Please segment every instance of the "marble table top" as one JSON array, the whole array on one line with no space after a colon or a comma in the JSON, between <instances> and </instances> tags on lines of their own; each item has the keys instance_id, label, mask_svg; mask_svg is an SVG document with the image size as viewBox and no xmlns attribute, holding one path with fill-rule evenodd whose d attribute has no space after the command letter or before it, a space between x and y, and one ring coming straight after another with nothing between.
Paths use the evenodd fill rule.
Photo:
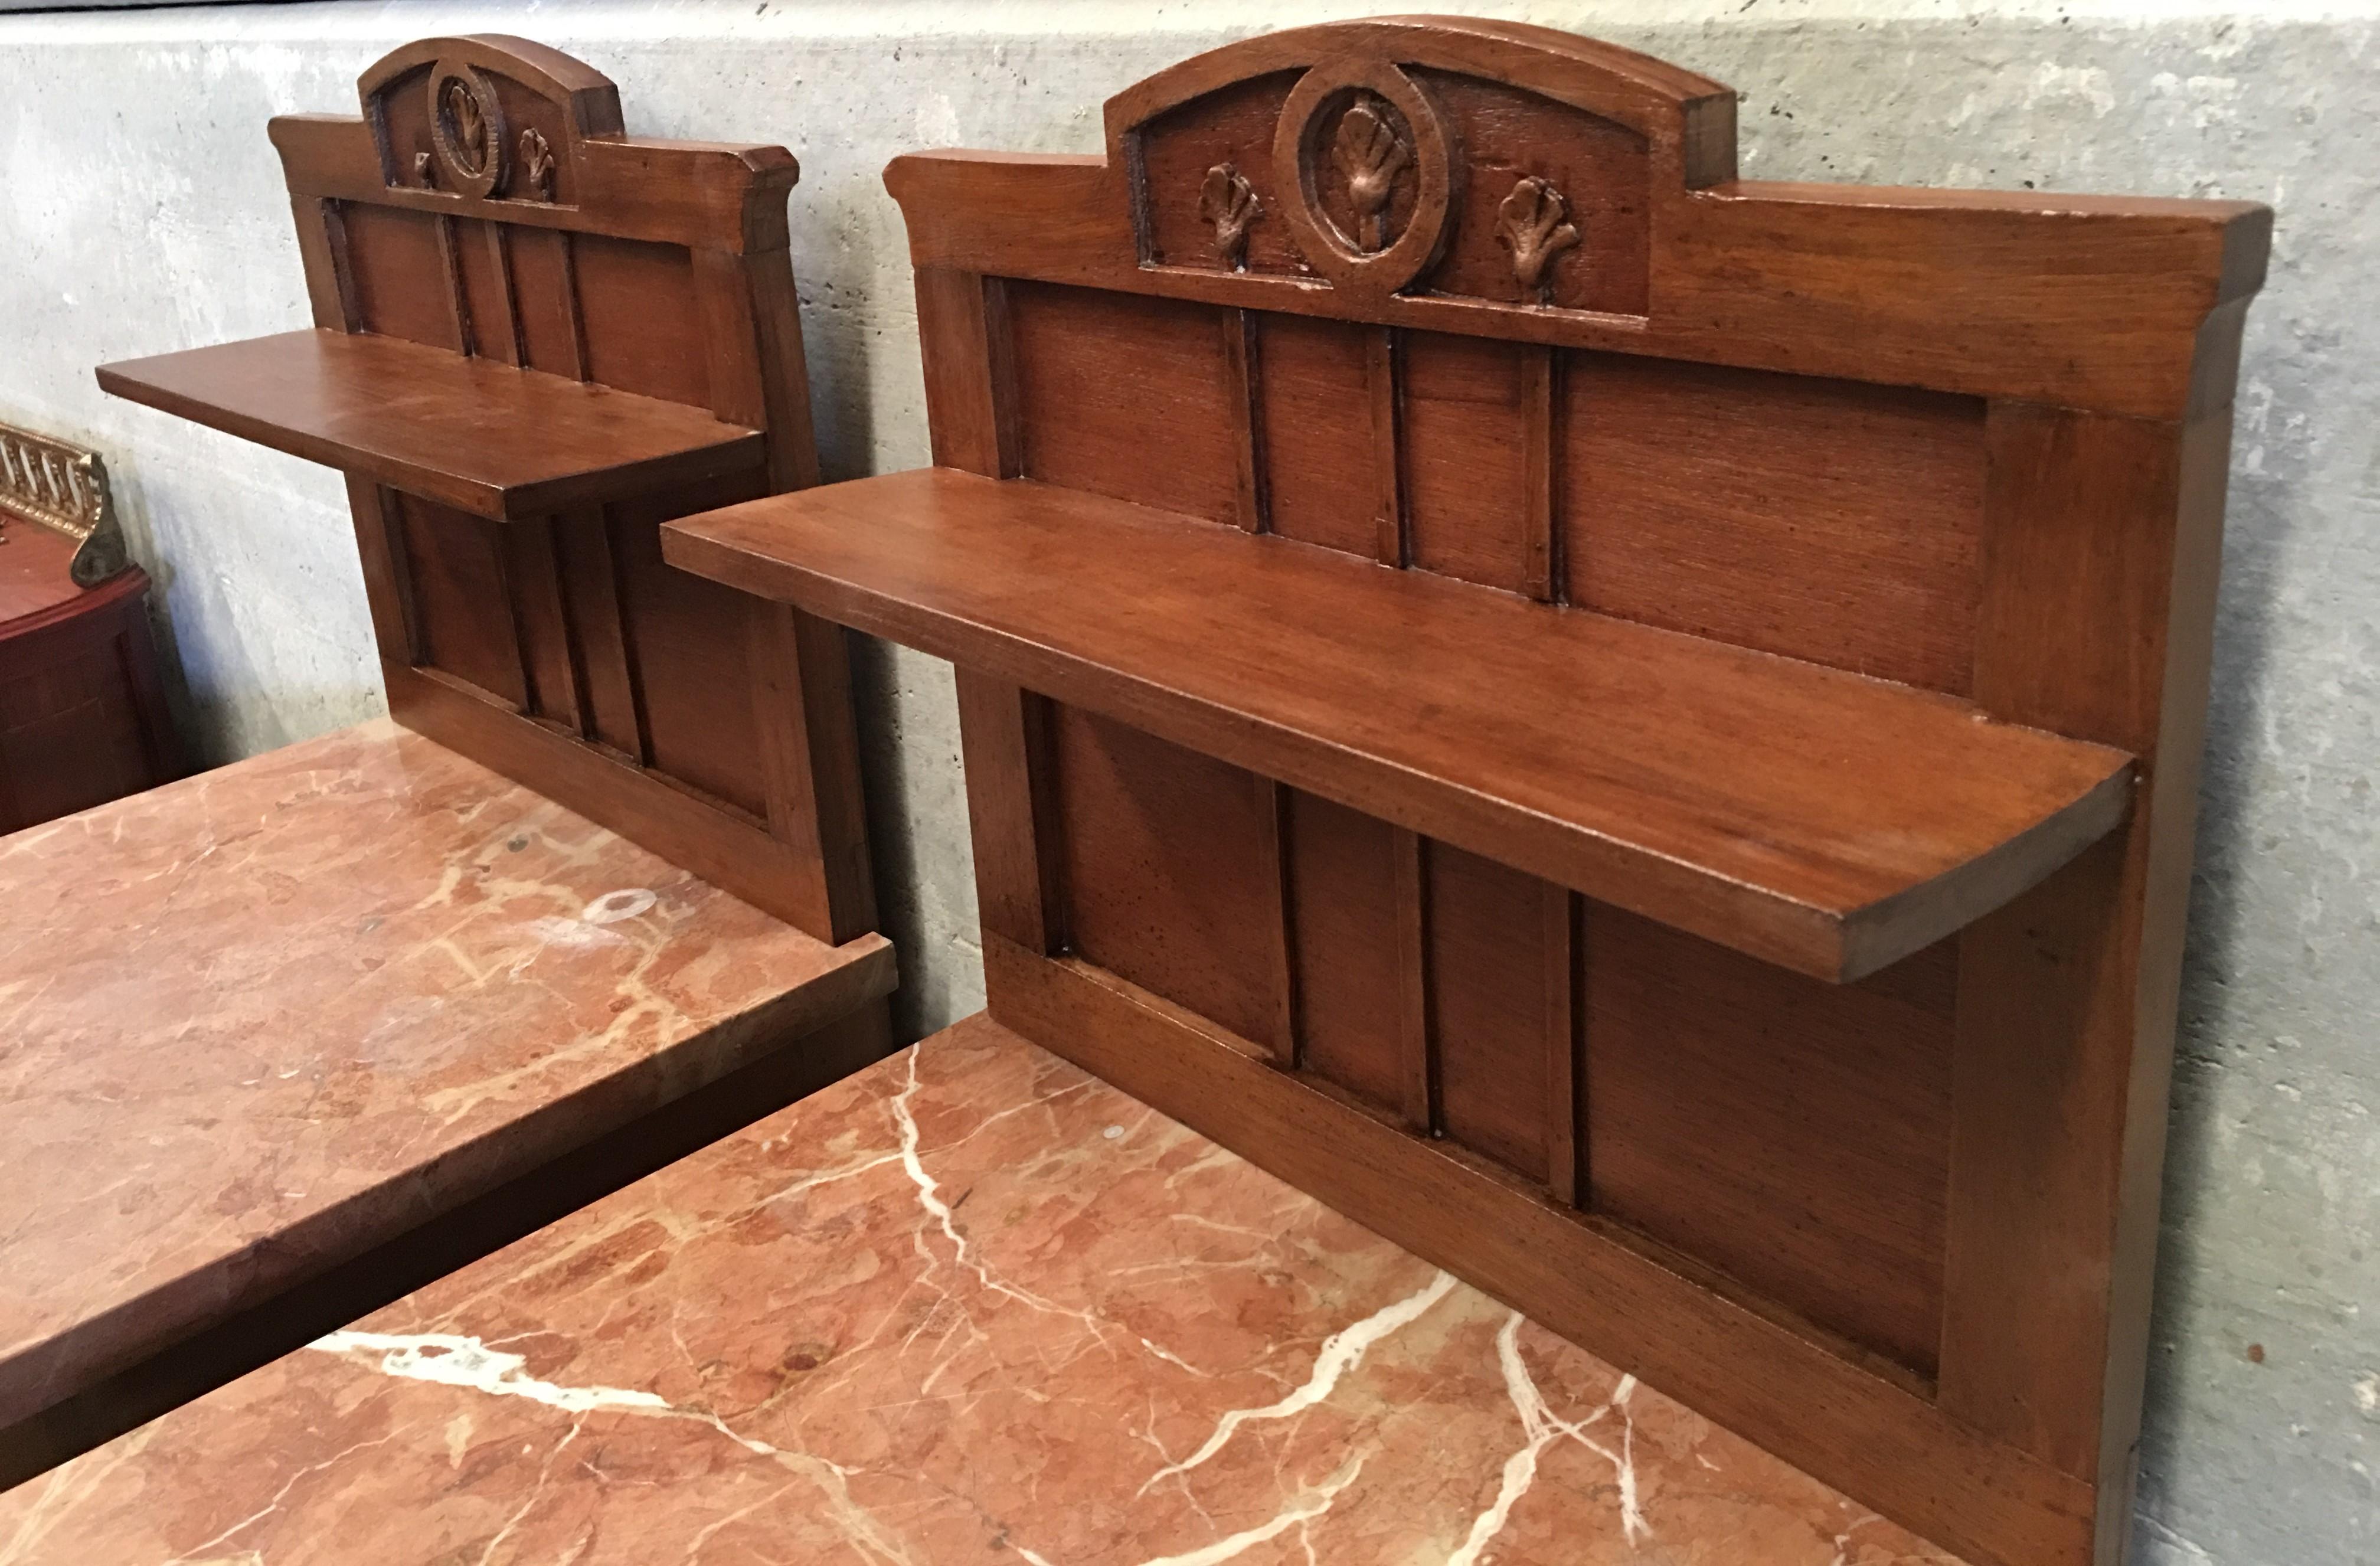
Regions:
<instances>
[{"instance_id":1,"label":"marble table top","mask_svg":"<svg viewBox=\"0 0 2380 1566\"><path fill-rule=\"evenodd\" d=\"M856 1566L1958 1566L1908 1534L1147 1108L990 1023L976 1018L878 1064L1 1499L0 1562L850 1561Z\"/></svg>"},{"instance_id":2,"label":"marble table top","mask_svg":"<svg viewBox=\"0 0 2380 1566\"><path fill-rule=\"evenodd\" d=\"M6 938L0 945L0 1427L72 1397L104 1377L611 1130L889 990L892 953L880 936L832 949L479 765L382 720L277 751L0 839Z\"/></svg>"}]
</instances>

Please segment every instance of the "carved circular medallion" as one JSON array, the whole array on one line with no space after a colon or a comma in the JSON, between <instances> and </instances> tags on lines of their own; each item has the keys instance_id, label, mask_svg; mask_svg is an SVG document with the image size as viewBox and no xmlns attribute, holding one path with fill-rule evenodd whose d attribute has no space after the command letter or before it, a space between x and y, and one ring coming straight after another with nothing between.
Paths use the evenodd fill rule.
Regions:
<instances>
[{"instance_id":1,"label":"carved circular medallion","mask_svg":"<svg viewBox=\"0 0 2380 1566\"><path fill-rule=\"evenodd\" d=\"M493 84L483 72L468 66L442 60L430 74L430 123L442 188L482 198L494 196L503 187L506 173L506 144L502 112Z\"/></svg>"},{"instance_id":2,"label":"carved circular medallion","mask_svg":"<svg viewBox=\"0 0 2380 1566\"><path fill-rule=\"evenodd\" d=\"M1459 170L1446 125L1423 90L1394 65L1343 57L1318 64L1297 81L1284 104L1274 145L1275 181L1288 196L1281 214L1302 253L1333 285L1366 297L1385 297L1412 282L1439 254L1446 237Z\"/></svg>"}]
</instances>

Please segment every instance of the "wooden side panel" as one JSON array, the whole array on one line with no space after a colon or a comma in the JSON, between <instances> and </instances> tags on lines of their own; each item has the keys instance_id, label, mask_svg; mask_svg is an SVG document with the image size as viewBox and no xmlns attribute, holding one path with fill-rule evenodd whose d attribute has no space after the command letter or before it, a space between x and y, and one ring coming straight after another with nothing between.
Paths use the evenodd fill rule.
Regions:
<instances>
[{"instance_id":1,"label":"wooden side panel","mask_svg":"<svg viewBox=\"0 0 2380 1566\"><path fill-rule=\"evenodd\" d=\"M1376 553L1376 498L1368 478L1377 467L1366 376L1369 331L1353 323L1269 312L1253 315L1257 361L1257 393L1263 445L1263 480L1273 533L1367 557Z\"/></svg>"},{"instance_id":2,"label":"wooden side panel","mask_svg":"<svg viewBox=\"0 0 2380 1566\"><path fill-rule=\"evenodd\" d=\"M1591 1208L1733 1278L1753 1294L1928 1377L1937 1364L1949 1144L1955 942L1935 947L1857 986L1829 987L1603 905L1590 905L1586 925L1586 1116Z\"/></svg>"},{"instance_id":3,"label":"wooden side panel","mask_svg":"<svg viewBox=\"0 0 2380 1566\"><path fill-rule=\"evenodd\" d=\"M506 581L512 596L528 690L528 710L536 716L577 733L581 723L581 710L575 654L555 553L552 518L539 518L505 526L500 534Z\"/></svg>"},{"instance_id":4,"label":"wooden side panel","mask_svg":"<svg viewBox=\"0 0 2380 1566\"><path fill-rule=\"evenodd\" d=\"M1226 358L1219 312L1208 307L1045 285L1006 286L1024 473L1029 478L1228 523L1237 516L1236 384Z\"/></svg>"},{"instance_id":5,"label":"wooden side panel","mask_svg":"<svg viewBox=\"0 0 2380 1566\"><path fill-rule=\"evenodd\" d=\"M528 697L507 573L503 525L400 492L395 496L402 523L401 548L421 644L417 649L418 662L463 681L519 710L526 707Z\"/></svg>"},{"instance_id":6,"label":"wooden side panel","mask_svg":"<svg viewBox=\"0 0 2380 1566\"><path fill-rule=\"evenodd\" d=\"M750 476L738 476L694 491L611 507L610 542L618 572L630 662L641 700L650 766L759 819L767 815L767 793L755 723L747 622L748 601L732 589L668 566L661 557L659 522L671 514L751 498L761 489Z\"/></svg>"},{"instance_id":7,"label":"wooden side panel","mask_svg":"<svg viewBox=\"0 0 2380 1566\"><path fill-rule=\"evenodd\" d=\"M1542 1183L1550 1175L1547 1136L1549 1090L1543 882L1524 873L1435 842L1426 858L1428 880L1427 930L1430 1033L1437 1058L1440 1120L1446 1136L1502 1164L1526 1180Z\"/></svg>"},{"instance_id":8,"label":"wooden side panel","mask_svg":"<svg viewBox=\"0 0 2380 1566\"><path fill-rule=\"evenodd\" d=\"M1572 355L1564 370L1560 523L1570 602L1622 617L1960 695L1972 680L1985 483L1982 404L1973 399L1801 377L1599 355Z\"/></svg>"},{"instance_id":9,"label":"wooden side panel","mask_svg":"<svg viewBox=\"0 0 2380 1566\"><path fill-rule=\"evenodd\" d=\"M1051 734L1069 945L1080 956L1284 1054L1289 1041L1278 1038L1274 953L1281 903L1263 846L1268 826L1252 774L1080 710L1055 707Z\"/></svg>"},{"instance_id":10,"label":"wooden side panel","mask_svg":"<svg viewBox=\"0 0 2380 1566\"><path fill-rule=\"evenodd\" d=\"M1527 483L1528 348L1494 340L1409 332L1403 338L1402 430L1404 492L1413 566L1517 593L1527 589Z\"/></svg>"},{"instance_id":11,"label":"wooden side panel","mask_svg":"<svg viewBox=\"0 0 2380 1566\"><path fill-rule=\"evenodd\" d=\"M1429 279L1434 291L1529 304L1514 275L1510 251L1498 239L1499 208L1524 176L1546 180L1561 197L1583 243L1553 261L1548 278L1549 301L1560 308L1640 315L1647 311L1651 239L1650 162L1645 139L1629 127L1506 84L1449 71L1417 71L1452 123L1466 154L1467 177L1454 213L1444 259Z\"/></svg>"},{"instance_id":12,"label":"wooden side panel","mask_svg":"<svg viewBox=\"0 0 2380 1566\"><path fill-rule=\"evenodd\" d=\"M434 346L459 348L453 298L436 217L351 201L341 208L346 243L346 257L360 320L365 330Z\"/></svg>"},{"instance_id":13,"label":"wooden side panel","mask_svg":"<svg viewBox=\"0 0 2380 1566\"><path fill-rule=\"evenodd\" d=\"M573 237L577 287L588 357L588 378L604 385L689 405L710 406L710 396L692 257L687 247L583 234Z\"/></svg>"},{"instance_id":14,"label":"wooden side panel","mask_svg":"<svg viewBox=\"0 0 2380 1566\"><path fill-rule=\"evenodd\" d=\"M1299 1061L1303 1067L1393 1113L1401 1107L1403 1090L1400 1062L1401 993L1396 914L1395 831L1389 824L1314 795L1291 790L1286 850L1289 870L1299 1029Z\"/></svg>"}]
</instances>

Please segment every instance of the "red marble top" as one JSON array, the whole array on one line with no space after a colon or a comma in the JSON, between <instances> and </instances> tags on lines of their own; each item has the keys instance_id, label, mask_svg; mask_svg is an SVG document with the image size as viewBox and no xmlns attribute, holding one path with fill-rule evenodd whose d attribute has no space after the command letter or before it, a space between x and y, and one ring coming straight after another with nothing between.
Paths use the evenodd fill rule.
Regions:
<instances>
[{"instance_id":1,"label":"red marble top","mask_svg":"<svg viewBox=\"0 0 2380 1566\"><path fill-rule=\"evenodd\" d=\"M602 1134L892 988L892 952L879 936L831 949L474 763L382 721L300 744L0 840L6 939L0 939L0 1427L78 1394L102 1378Z\"/></svg>"},{"instance_id":2,"label":"red marble top","mask_svg":"<svg viewBox=\"0 0 2380 1566\"><path fill-rule=\"evenodd\" d=\"M978 1018L865 1071L0 1499L0 1561L839 1561L919 1566L1958 1566L1909 1535L1055 1057Z\"/></svg>"}]
</instances>

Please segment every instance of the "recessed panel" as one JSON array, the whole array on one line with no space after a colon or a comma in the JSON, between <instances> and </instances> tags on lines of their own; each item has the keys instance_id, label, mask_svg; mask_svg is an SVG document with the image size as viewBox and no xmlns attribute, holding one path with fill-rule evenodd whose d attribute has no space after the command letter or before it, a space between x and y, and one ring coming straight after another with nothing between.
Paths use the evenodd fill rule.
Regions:
<instances>
[{"instance_id":1,"label":"recessed panel","mask_svg":"<svg viewBox=\"0 0 2380 1566\"><path fill-rule=\"evenodd\" d=\"M1645 139L1627 127L1511 85L1426 68L1414 73L1439 104L1464 152L1466 164L1441 265L1427 279L1431 290L1497 300L1624 314L1646 313L1650 238L1650 168ZM1559 215L1535 203L1515 213L1519 234L1529 241L1567 223L1580 241L1556 253L1542 273L1542 292L1524 287L1516 273L1503 210L1524 177L1544 181L1562 200Z\"/></svg>"},{"instance_id":2,"label":"recessed panel","mask_svg":"<svg viewBox=\"0 0 2380 1566\"><path fill-rule=\"evenodd\" d=\"M652 768L758 817L767 812L747 637L755 601L727 587L668 565L662 558L658 528L665 517L753 498L761 492L757 480L749 474L731 476L659 498L611 506L611 542L619 579L629 657L642 702Z\"/></svg>"},{"instance_id":3,"label":"recessed panel","mask_svg":"<svg viewBox=\"0 0 2380 1566\"><path fill-rule=\"evenodd\" d=\"M1077 709L1053 706L1050 747L1056 775L1068 945L1076 954L1219 1024L1242 1038L1277 1049L1279 883L1265 845L1272 787L1252 774Z\"/></svg>"},{"instance_id":4,"label":"recessed panel","mask_svg":"<svg viewBox=\"0 0 2380 1566\"><path fill-rule=\"evenodd\" d=\"M1311 317L1266 312L1256 316L1257 392L1270 530L1286 537L1369 557L1377 555L1379 482L1366 370L1367 340L1380 329Z\"/></svg>"},{"instance_id":5,"label":"recessed panel","mask_svg":"<svg viewBox=\"0 0 2380 1566\"><path fill-rule=\"evenodd\" d=\"M1572 354L1564 368L1560 514L1570 602L1626 618L1959 695L1969 689L1980 584L1984 471L1983 404L1974 398L1852 382L1610 355Z\"/></svg>"},{"instance_id":6,"label":"recessed panel","mask_svg":"<svg viewBox=\"0 0 2380 1566\"><path fill-rule=\"evenodd\" d=\"M527 699L506 566L503 525L395 491L419 647L419 662L473 685L518 709Z\"/></svg>"},{"instance_id":7,"label":"recessed panel","mask_svg":"<svg viewBox=\"0 0 2380 1566\"><path fill-rule=\"evenodd\" d=\"M1240 176L1257 200L1254 218L1245 225L1243 258L1249 272L1310 273L1278 214L1281 193L1273 186L1273 147L1281 109L1300 73L1290 70L1233 83L1177 107L1145 126L1139 131L1149 260L1160 264L1231 270L1208 214L1207 193L1211 172L1227 167Z\"/></svg>"},{"instance_id":8,"label":"recessed panel","mask_svg":"<svg viewBox=\"0 0 2380 1566\"><path fill-rule=\"evenodd\" d=\"M697 300L691 256L686 247L581 233L572 237L590 378L601 384L688 405L710 407L705 336Z\"/></svg>"},{"instance_id":9,"label":"recessed panel","mask_svg":"<svg viewBox=\"0 0 2380 1566\"><path fill-rule=\"evenodd\" d=\"M1590 904L1586 923L1585 1113L1590 1207L1719 1270L1802 1317L1930 1376L1936 1367L1941 1318L1956 944L1942 942L1855 986L1833 986L1780 969L1601 904Z\"/></svg>"},{"instance_id":10,"label":"recessed panel","mask_svg":"<svg viewBox=\"0 0 2380 1566\"><path fill-rule=\"evenodd\" d=\"M515 327L508 261L504 252L506 225L466 218L454 225L457 267L476 355L506 363L518 363L518 337Z\"/></svg>"},{"instance_id":11,"label":"recessed panel","mask_svg":"<svg viewBox=\"0 0 2380 1566\"><path fill-rule=\"evenodd\" d=\"M1300 1051L1303 1067L1391 1112L1402 1112L1404 1096L1399 1073L1402 1033L1396 931L1395 833L1388 823L1317 796L1292 790L1284 847L1289 868Z\"/></svg>"},{"instance_id":12,"label":"recessed panel","mask_svg":"<svg viewBox=\"0 0 2380 1566\"><path fill-rule=\"evenodd\" d=\"M573 238L568 233L516 225L509 233L509 249L516 312L527 367L574 379L579 378L583 362L570 275Z\"/></svg>"},{"instance_id":13,"label":"recessed panel","mask_svg":"<svg viewBox=\"0 0 2380 1566\"><path fill-rule=\"evenodd\" d=\"M1240 454L1231 403L1241 395L1223 357L1226 312L1208 307L1097 290L1014 283L1007 286L1025 474L1048 482L1219 521L1234 519Z\"/></svg>"},{"instance_id":14,"label":"recessed panel","mask_svg":"<svg viewBox=\"0 0 2380 1566\"><path fill-rule=\"evenodd\" d=\"M1499 340L1411 331L1402 340L1402 431L1405 496L1414 566L1518 593L1524 590L1526 518L1524 358L1539 350Z\"/></svg>"},{"instance_id":15,"label":"recessed panel","mask_svg":"<svg viewBox=\"0 0 2380 1566\"><path fill-rule=\"evenodd\" d=\"M352 201L340 204L347 260L359 317L366 331L446 348L458 346L454 307L435 216Z\"/></svg>"},{"instance_id":16,"label":"recessed panel","mask_svg":"<svg viewBox=\"0 0 2380 1566\"><path fill-rule=\"evenodd\" d=\"M1447 1136L1536 1182L1547 1178L1548 1119L1555 1111L1548 1069L1549 1049L1569 1046L1566 1007L1557 1023L1548 985L1549 969L1567 980L1567 963L1548 963L1548 934L1567 932L1566 917L1550 930L1548 888L1539 879L1434 841L1427 851L1427 946L1430 967L1430 1027L1438 1062L1441 1118Z\"/></svg>"}]
</instances>

